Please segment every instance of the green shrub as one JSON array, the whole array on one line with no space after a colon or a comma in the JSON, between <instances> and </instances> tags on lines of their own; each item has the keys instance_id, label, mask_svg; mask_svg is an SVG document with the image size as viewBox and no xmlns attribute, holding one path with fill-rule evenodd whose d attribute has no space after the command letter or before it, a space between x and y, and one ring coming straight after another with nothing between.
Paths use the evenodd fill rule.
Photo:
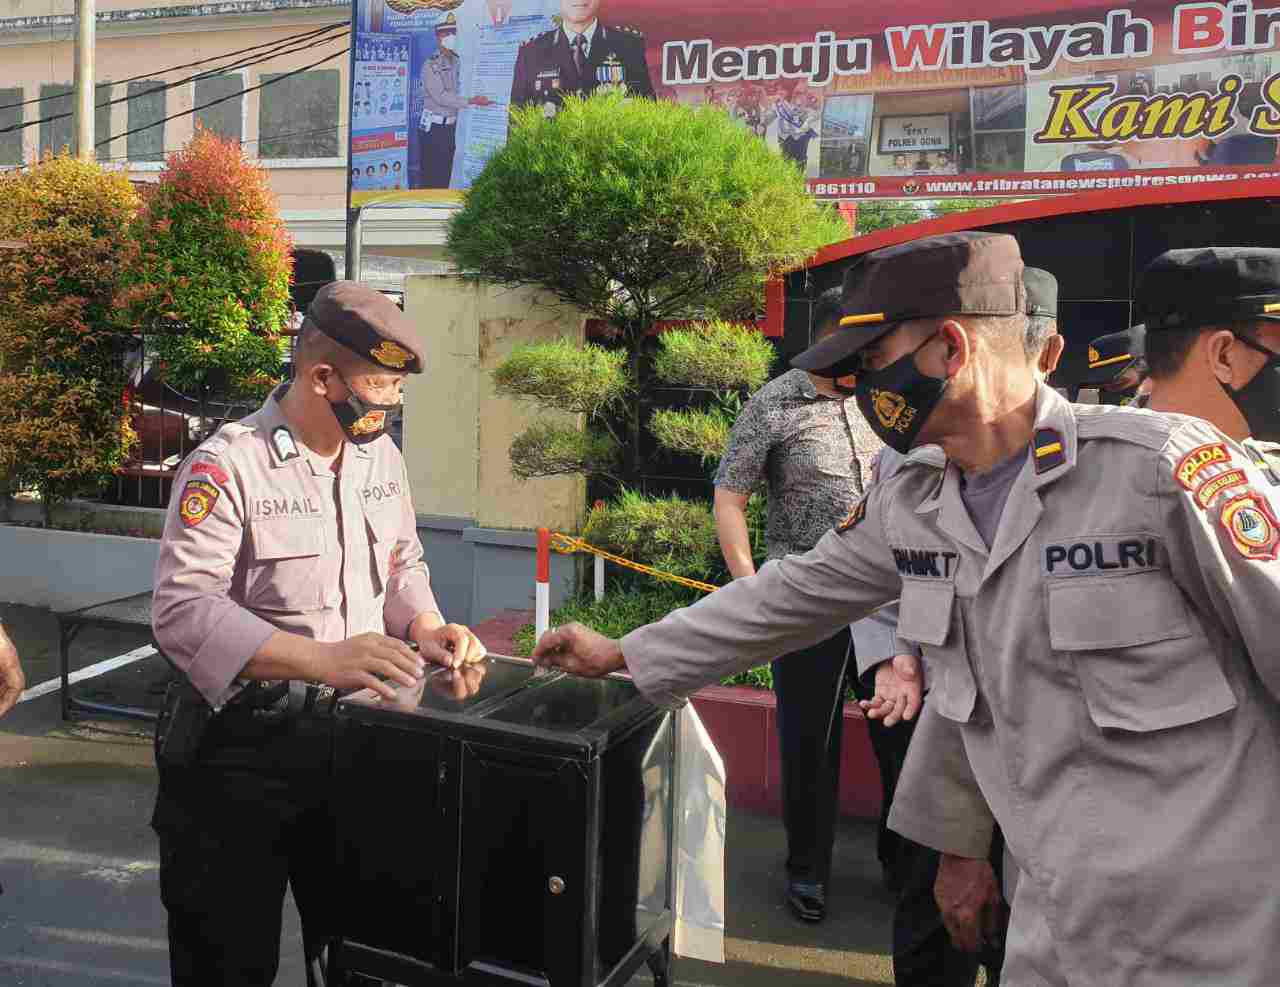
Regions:
<instances>
[{"instance_id":1,"label":"green shrub","mask_svg":"<svg viewBox=\"0 0 1280 987\"><path fill-rule=\"evenodd\" d=\"M524 398L538 399L544 405L568 412L595 415L623 397L628 389L625 351L611 350L592 344L580 347L565 338L554 342L519 345L494 371L493 378L498 393Z\"/></svg>"},{"instance_id":2,"label":"green shrub","mask_svg":"<svg viewBox=\"0 0 1280 987\"><path fill-rule=\"evenodd\" d=\"M705 388L724 391L739 390L755 391L766 382L776 355L771 343L753 326L719 320L715 320L684 328L673 328L662 333L654 359L654 373L656 378L670 385Z\"/></svg>"},{"instance_id":3,"label":"green shrub","mask_svg":"<svg viewBox=\"0 0 1280 987\"><path fill-rule=\"evenodd\" d=\"M514 439L508 452L513 474L522 480L559 475L576 474L612 475L619 455L618 443L611 436L590 430L583 430L573 425L548 422L537 422L527 428Z\"/></svg>"},{"instance_id":4,"label":"green shrub","mask_svg":"<svg viewBox=\"0 0 1280 987\"><path fill-rule=\"evenodd\" d=\"M649 497L633 490L624 490L616 499L590 511L583 529L583 537L587 542L629 559L672 574L706 581L718 571L719 550L714 521L710 505L672 495L668 497Z\"/></svg>"},{"instance_id":5,"label":"green shrub","mask_svg":"<svg viewBox=\"0 0 1280 987\"><path fill-rule=\"evenodd\" d=\"M720 459L727 445L732 422L725 414L715 408L707 410L689 409L680 410L660 409L654 412L649 424L650 431L661 447L675 452L696 455L705 463Z\"/></svg>"}]
</instances>

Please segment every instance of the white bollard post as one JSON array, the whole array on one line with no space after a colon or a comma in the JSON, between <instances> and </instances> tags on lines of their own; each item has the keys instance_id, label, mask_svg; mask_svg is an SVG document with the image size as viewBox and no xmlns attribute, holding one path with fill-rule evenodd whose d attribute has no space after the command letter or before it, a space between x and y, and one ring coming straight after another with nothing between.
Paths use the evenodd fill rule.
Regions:
<instances>
[{"instance_id":1,"label":"white bollard post","mask_svg":"<svg viewBox=\"0 0 1280 987\"><path fill-rule=\"evenodd\" d=\"M550 533L545 527L538 530L535 580L535 639L539 641L549 628L549 603Z\"/></svg>"},{"instance_id":2,"label":"white bollard post","mask_svg":"<svg viewBox=\"0 0 1280 987\"><path fill-rule=\"evenodd\" d=\"M604 592L605 560L597 554L594 558L594 597L597 602L603 600Z\"/></svg>"}]
</instances>

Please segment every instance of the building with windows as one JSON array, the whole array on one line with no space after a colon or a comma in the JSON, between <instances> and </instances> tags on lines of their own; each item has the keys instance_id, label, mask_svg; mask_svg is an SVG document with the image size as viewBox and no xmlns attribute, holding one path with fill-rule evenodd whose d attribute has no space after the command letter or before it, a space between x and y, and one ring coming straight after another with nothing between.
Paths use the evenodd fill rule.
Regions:
<instances>
[{"instance_id":1,"label":"building with windows","mask_svg":"<svg viewBox=\"0 0 1280 987\"><path fill-rule=\"evenodd\" d=\"M268 171L285 219L298 245L333 252L341 270L345 239L350 5L329 0L237 0L196 4L175 0L100 0L97 17L95 133L98 159L126 170L135 181L155 180L167 152L181 147L199 125L236 140ZM12 167L68 145L73 140L74 0L3 0L0 13L0 168ZM364 277L395 288L407 273L430 273L444 269L444 222L449 209L429 206L369 210L364 221Z\"/></svg>"}]
</instances>

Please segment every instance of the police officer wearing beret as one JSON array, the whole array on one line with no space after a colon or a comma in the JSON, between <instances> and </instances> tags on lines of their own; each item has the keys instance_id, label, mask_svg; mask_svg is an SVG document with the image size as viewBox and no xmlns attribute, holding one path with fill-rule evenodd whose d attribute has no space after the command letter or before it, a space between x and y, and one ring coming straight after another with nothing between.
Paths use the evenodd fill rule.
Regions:
<instances>
[{"instance_id":1,"label":"police officer wearing beret","mask_svg":"<svg viewBox=\"0 0 1280 987\"><path fill-rule=\"evenodd\" d=\"M1144 326L1136 325L1127 330L1097 337L1088 343L1088 370L1079 382L1079 387L1093 387L1099 389L1099 404L1126 406L1130 405L1141 406L1139 390L1147 375L1147 365L1143 355Z\"/></svg>"},{"instance_id":2,"label":"police officer wearing beret","mask_svg":"<svg viewBox=\"0 0 1280 987\"><path fill-rule=\"evenodd\" d=\"M422 681L427 663L448 666L454 679L485 653L467 628L445 622L434 599L418 536L402 457L385 432L400 410L404 377L424 370L422 344L407 317L387 297L354 282L334 282L317 293L302 327L292 380L280 386L254 415L223 427L188 458L177 476L156 571L152 624L157 643L181 673L157 729L159 791L152 824L159 837L161 894L167 910L172 982L176 985L269 985L277 973L283 897L288 885L301 913L310 983L333 932L329 898L335 840L329 802L330 710L337 694L369 687L387 698ZM388 825L387 850L400 853L406 829L428 822L403 820Z\"/></svg>"},{"instance_id":3,"label":"police officer wearing beret","mask_svg":"<svg viewBox=\"0 0 1280 987\"><path fill-rule=\"evenodd\" d=\"M1018 243L1006 234L964 233L930 237L868 254L846 280L844 331L813 347L792 364L836 377L856 372L858 405L886 444L902 452L936 442L946 455L946 467L908 465L873 489L810 553L780 560L616 641L574 623L548 632L534 649L537 662L594 676L625 669L651 700L672 708L705 683L829 636L834 629L900 598L899 634L922 643L933 677L889 819L891 827L918 842L970 859L985 856L992 836L955 823L989 805L1019 870L1001 980L1007 987L1267 985L1280 982L1280 912L1274 907L1280 860L1265 834L1280 811L1280 646L1273 620L1280 593L1280 531L1269 479L1234 442L1200 419L1121 408L1073 405L1039 381L1021 342L1026 320ZM1260 291L1217 315L1253 320L1280 304L1280 292Z\"/></svg>"},{"instance_id":4,"label":"police officer wearing beret","mask_svg":"<svg viewBox=\"0 0 1280 987\"><path fill-rule=\"evenodd\" d=\"M525 42L519 51L514 72L511 100L512 105L543 105L553 115L566 94L589 95L602 86L619 87L634 96L653 97L654 92L645 55L644 36L629 28L602 24L599 19L601 0L561 0L560 25Z\"/></svg>"}]
</instances>

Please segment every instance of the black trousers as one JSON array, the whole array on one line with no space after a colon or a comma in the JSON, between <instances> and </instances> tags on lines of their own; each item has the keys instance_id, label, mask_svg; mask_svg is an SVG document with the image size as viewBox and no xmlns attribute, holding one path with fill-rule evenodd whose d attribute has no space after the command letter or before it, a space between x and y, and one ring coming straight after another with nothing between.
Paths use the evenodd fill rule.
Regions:
<instances>
[{"instance_id":1,"label":"black trousers","mask_svg":"<svg viewBox=\"0 0 1280 987\"><path fill-rule=\"evenodd\" d=\"M456 123L447 125L436 123L426 132L422 150L422 166L423 188L448 188L452 171L456 147Z\"/></svg>"},{"instance_id":2,"label":"black trousers","mask_svg":"<svg viewBox=\"0 0 1280 987\"><path fill-rule=\"evenodd\" d=\"M228 708L212 720L194 765L180 768L160 766L159 792L152 823L159 838L161 896L167 911L172 983L177 987L266 987L274 982L279 962L283 903L286 887L291 889L300 912L309 967L329 941L333 927L330 906L335 855L334 828L329 803L332 734L327 720L260 721L245 710Z\"/></svg>"},{"instance_id":3,"label":"black trousers","mask_svg":"<svg viewBox=\"0 0 1280 987\"><path fill-rule=\"evenodd\" d=\"M933 894L941 853L905 838L887 828L888 815L916 722L903 722L887 729L881 722L868 720L870 737L882 777L883 806L878 837L878 852L887 877L897 895L893 933L893 954L895 981L899 987L973 987L979 966L986 967L988 984L997 987L1004 957L1002 947L987 946L978 953L966 953L954 947L946 930ZM997 828L989 856L999 881L1003 868L1004 838ZM854 686L859 695L867 699L875 691L861 682Z\"/></svg>"},{"instance_id":4,"label":"black trousers","mask_svg":"<svg viewBox=\"0 0 1280 987\"><path fill-rule=\"evenodd\" d=\"M829 879L838 807L838 792L843 721L843 694L851 637L847 628L836 635L809 648L781 657L772 663L783 785L783 815L788 845L787 874L798 881L825 882Z\"/></svg>"}]
</instances>

